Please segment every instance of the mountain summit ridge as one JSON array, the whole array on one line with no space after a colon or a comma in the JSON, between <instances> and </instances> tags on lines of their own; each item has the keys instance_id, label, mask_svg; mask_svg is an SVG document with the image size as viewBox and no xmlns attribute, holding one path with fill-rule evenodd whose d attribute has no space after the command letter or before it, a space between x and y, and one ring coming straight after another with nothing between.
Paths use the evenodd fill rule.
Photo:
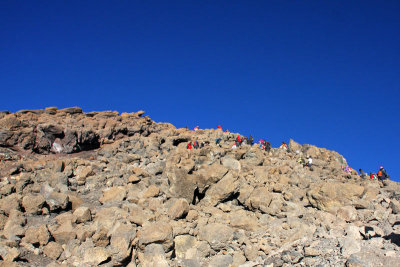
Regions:
<instances>
[{"instance_id":1,"label":"mountain summit ridge","mask_svg":"<svg viewBox=\"0 0 400 267\"><path fill-rule=\"evenodd\" d=\"M397 266L400 255L400 184L389 180L380 182L361 177L355 172L345 172L346 160L339 153L311 145L301 145L290 139L289 148L272 148L269 152L247 144L232 148L238 135L218 129L200 129L196 131L175 127L170 123L155 123L142 111L120 114L116 111L84 112L78 107L62 109L53 107L42 110L22 110L16 113L0 112L0 175L1 179L0 220L0 254L3 266L97 266L313 266L317 265L354 266ZM311 169L298 162L300 158L313 157ZM202 144L200 148L187 149L187 143L196 141Z\"/></svg>"}]
</instances>

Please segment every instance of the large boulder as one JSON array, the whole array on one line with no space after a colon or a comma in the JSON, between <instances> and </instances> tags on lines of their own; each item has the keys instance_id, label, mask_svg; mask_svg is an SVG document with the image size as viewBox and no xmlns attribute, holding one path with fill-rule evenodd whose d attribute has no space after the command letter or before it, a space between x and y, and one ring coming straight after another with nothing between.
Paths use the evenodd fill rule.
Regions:
<instances>
[{"instance_id":1,"label":"large boulder","mask_svg":"<svg viewBox=\"0 0 400 267\"><path fill-rule=\"evenodd\" d=\"M325 211L335 211L344 205L348 205L360 199L364 191L364 187L350 182L345 183L335 182L325 182L321 184L316 184L312 185L311 189L307 192L307 196L309 201L312 206Z\"/></svg>"}]
</instances>

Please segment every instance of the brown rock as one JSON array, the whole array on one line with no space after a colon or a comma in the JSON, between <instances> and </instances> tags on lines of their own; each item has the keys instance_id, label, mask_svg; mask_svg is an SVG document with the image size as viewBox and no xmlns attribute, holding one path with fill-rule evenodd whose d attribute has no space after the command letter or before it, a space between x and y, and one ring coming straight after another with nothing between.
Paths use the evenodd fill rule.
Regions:
<instances>
[{"instance_id":1,"label":"brown rock","mask_svg":"<svg viewBox=\"0 0 400 267\"><path fill-rule=\"evenodd\" d=\"M232 172L227 173L222 179L215 184L211 186L211 187L207 192L205 198L201 202L205 205L215 206L222 201L226 200L227 199L235 194L239 191L240 182L238 180L238 176Z\"/></svg>"},{"instance_id":2,"label":"brown rock","mask_svg":"<svg viewBox=\"0 0 400 267\"><path fill-rule=\"evenodd\" d=\"M63 251L63 249L61 245L55 242L50 242L44 247L43 252L46 256L54 260L56 260L59 258Z\"/></svg>"},{"instance_id":3,"label":"brown rock","mask_svg":"<svg viewBox=\"0 0 400 267\"><path fill-rule=\"evenodd\" d=\"M30 194L23 197L22 201L22 205L27 213L34 214L40 214L45 203L45 198L41 195L36 195Z\"/></svg>"},{"instance_id":4,"label":"brown rock","mask_svg":"<svg viewBox=\"0 0 400 267\"><path fill-rule=\"evenodd\" d=\"M342 206L345 205L351 204L351 202L355 200L359 200L364 191L364 187L362 186L350 183L329 182L325 182L320 185L313 185L312 189L306 193L309 201L311 205L321 210L328 211L335 211Z\"/></svg>"},{"instance_id":5,"label":"brown rock","mask_svg":"<svg viewBox=\"0 0 400 267\"><path fill-rule=\"evenodd\" d=\"M111 234L110 244L111 248L114 252L113 256L113 260L120 263L124 262L131 254L132 246L132 240L136 237L136 233L135 229L132 225L128 224L124 224L118 223L114 228Z\"/></svg>"},{"instance_id":6,"label":"brown rock","mask_svg":"<svg viewBox=\"0 0 400 267\"><path fill-rule=\"evenodd\" d=\"M4 261L7 262L12 262L20 256L20 253L18 249L14 247L13 248L9 248L7 253L4 258Z\"/></svg>"},{"instance_id":7,"label":"brown rock","mask_svg":"<svg viewBox=\"0 0 400 267\"><path fill-rule=\"evenodd\" d=\"M31 227L27 229L25 233L25 237L23 239L24 242L29 243L35 245L45 245L49 242L50 238L51 237L46 225L41 225L38 227Z\"/></svg>"},{"instance_id":8,"label":"brown rock","mask_svg":"<svg viewBox=\"0 0 400 267\"><path fill-rule=\"evenodd\" d=\"M75 216L77 224L78 223L84 223L92 220L91 212L89 208L87 207L83 207L83 206L76 209L73 214Z\"/></svg>"},{"instance_id":9,"label":"brown rock","mask_svg":"<svg viewBox=\"0 0 400 267\"><path fill-rule=\"evenodd\" d=\"M128 181L131 183L136 183L142 180L137 176L135 175L131 175L130 177L129 175Z\"/></svg>"},{"instance_id":10,"label":"brown rock","mask_svg":"<svg viewBox=\"0 0 400 267\"><path fill-rule=\"evenodd\" d=\"M174 204L169 208L168 213L169 217L174 220L179 219L186 216L189 210L189 205L186 199L179 199L174 202Z\"/></svg>"},{"instance_id":11,"label":"brown rock","mask_svg":"<svg viewBox=\"0 0 400 267\"><path fill-rule=\"evenodd\" d=\"M141 226L146 222L152 217L152 215L150 211L146 211L142 208L138 206L135 206L131 208L130 213L129 220L134 223Z\"/></svg>"},{"instance_id":12,"label":"brown rock","mask_svg":"<svg viewBox=\"0 0 400 267\"><path fill-rule=\"evenodd\" d=\"M146 191L143 195L143 198L149 198L158 196L160 194L160 190L157 186L153 185L151 185Z\"/></svg>"},{"instance_id":13,"label":"brown rock","mask_svg":"<svg viewBox=\"0 0 400 267\"><path fill-rule=\"evenodd\" d=\"M26 231L24 227L26 223L26 220L22 212L15 210L11 210L9 216L9 217L5 225L4 224L3 234L7 239L11 239L16 236L21 237L25 235L25 231Z\"/></svg>"},{"instance_id":14,"label":"brown rock","mask_svg":"<svg viewBox=\"0 0 400 267\"><path fill-rule=\"evenodd\" d=\"M142 248L143 247L148 244L155 243L162 243L164 247L165 248L169 248L173 244L172 235L172 228L170 224L166 222L153 222L155 223L150 223L144 224L140 232L139 233L139 244Z\"/></svg>"},{"instance_id":15,"label":"brown rock","mask_svg":"<svg viewBox=\"0 0 400 267\"><path fill-rule=\"evenodd\" d=\"M63 210L67 209L69 202L69 198L67 194L55 192L52 192L46 200L46 204L47 203L50 210L52 212L60 210Z\"/></svg>"},{"instance_id":16,"label":"brown rock","mask_svg":"<svg viewBox=\"0 0 400 267\"><path fill-rule=\"evenodd\" d=\"M267 187L258 187L258 188L254 189L247 200L246 199L245 205L249 208L253 210L258 209L262 210L262 209L267 207L271 204L272 196Z\"/></svg>"},{"instance_id":17,"label":"brown rock","mask_svg":"<svg viewBox=\"0 0 400 267\"><path fill-rule=\"evenodd\" d=\"M356 220L357 220L357 212L355 208L351 206L344 206L346 207L341 207L337 212L337 216L343 219L347 222L352 222Z\"/></svg>"},{"instance_id":18,"label":"brown rock","mask_svg":"<svg viewBox=\"0 0 400 267\"><path fill-rule=\"evenodd\" d=\"M22 200L22 196L18 194L14 193L14 194L9 195L1 199L0 200L0 210L4 212L7 216L9 214L11 210L20 210L20 205Z\"/></svg>"},{"instance_id":19,"label":"brown rock","mask_svg":"<svg viewBox=\"0 0 400 267\"><path fill-rule=\"evenodd\" d=\"M196 238L190 235L178 235L180 236L176 236L174 240L174 245L175 253L177 258L187 258L186 254L187 256L188 251L194 248L195 248L196 242L197 242Z\"/></svg>"},{"instance_id":20,"label":"brown rock","mask_svg":"<svg viewBox=\"0 0 400 267\"><path fill-rule=\"evenodd\" d=\"M61 225L53 232L51 233L57 243L64 244L68 243L71 239L72 240L76 238L76 233L75 229L70 221L66 221Z\"/></svg>"},{"instance_id":21,"label":"brown rock","mask_svg":"<svg viewBox=\"0 0 400 267\"><path fill-rule=\"evenodd\" d=\"M60 109L59 112L62 112L70 114L79 114L83 112L81 108L79 107L70 107L68 108Z\"/></svg>"},{"instance_id":22,"label":"brown rock","mask_svg":"<svg viewBox=\"0 0 400 267\"><path fill-rule=\"evenodd\" d=\"M118 187L114 187L104 190L103 193L103 197L102 197L98 200L103 204L107 202L119 202L125 199L127 193L125 188L121 186L116 186Z\"/></svg>"},{"instance_id":23,"label":"brown rock","mask_svg":"<svg viewBox=\"0 0 400 267\"><path fill-rule=\"evenodd\" d=\"M90 248L86 249L83 253L83 262L88 264L92 264L92 266L97 266L106 261L111 257L111 253L109 251L102 247L93 247L95 248Z\"/></svg>"}]
</instances>

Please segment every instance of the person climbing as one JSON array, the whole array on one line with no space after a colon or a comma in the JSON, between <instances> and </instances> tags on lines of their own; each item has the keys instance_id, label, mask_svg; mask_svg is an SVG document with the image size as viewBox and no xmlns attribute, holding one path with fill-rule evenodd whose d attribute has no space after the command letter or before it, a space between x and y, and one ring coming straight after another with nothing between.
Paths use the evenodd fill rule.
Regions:
<instances>
[{"instance_id":1,"label":"person climbing","mask_svg":"<svg viewBox=\"0 0 400 267\"><path fill-rule=\"evenodd\" d=\"M281 148L285 150L287 150L287 144L283 141L280 147Z\"/></svg>"},{"instance_id":2,"label":"person climbing","mask_svg":"<svg viewBox=\"0 0 400 267\"><path fill-rule=\"evenodd\" d=\"M309 155L308 160L307 166L311 169L312 165L312 161L313 162L311 155L310 157Z\"/></svg>"},{"instance_id":3,"label":"person climbing","mask_svg":"<svg viewBox=\"0 0 400 267\"><path fill-rule=\"evenodd\" d=\"M303 166L304 168L305 164L305 161L303 157L300 157L297 162Z\"/></svg>"},{"instance_id":4,"label":"person climbing","mask_svg":"<svg viewBox=\"0 0 400 267\"><path fill-rule=\"evenodd\" d=\"M264 144L264 140L262 139L260 139L258 143L259 145L259 149L260 147L263 151L264 150L264 146L263 148Z\"/></svg>"},{"instance_id":5,"label":"person climbing","mask_svg":"<svg viewBox=\"0 0 400 267\"><path fill-rule=\"evenodd\" d=\"M360 175L360 177L364 179L365 178L368 176L362 169L359 169Z\"/></svg>"},{"instance_id":6,"label":"person climbing","mask_svg":"<svg viewBox=\"0 0 400 267\"><path fill-rule=\"evenodd\" d=\"M215 143L217 144L215 145L219 145L222 139L220 138L216 138Z\"/></svg>"},{"instance_id":7,"label":"person climbing","mask_svg":"<svg viewBox=\"0 0 400 267\"><path fill-rule=\"evenodd\" d=\"M219 125L218 124L218 129L222 131L223 130L221 126Z\"/></svg>"},{"instance_id":8,"label":"person climbing","mask_svg":"<svg viewBox=\"0 0 400 267\"><path fill-rule=\"evenodd\" d=\"M374 173L370 173L370 179L373 180L377 180L376 174Z\"/></svg>"},{"instance_id":9,"label":"person climbing","mask_svg":"<svg viewBox=\"0 0 400 267\"><path fill-rule=\"evenodd\" d=\"M199 126L196 126L194 129L194 131L198 131L199 130Z\"/></svg>"},{"instance_id":10,"label":"person climbing","mask_svg":"<svg viewBox=\"0 0 400 267\"><path fill-rule=\"evenodd\" d=\"M265 150L266 152L270 152L271 148L271 146L270 142L266 141L265 142Z\"/></svg>"},{"instance_id":11,"label":"person climbing","mask_svg":"<svg viewBox=\"0 0 400 267\"><path fill-rule=\"evenodd\" d=\"M254 139L251 134L248 139L248 144L251 146L253 146Z\"/></svg>"},{"instance_id":12,"label":"person climbing","mask_svg":"<svg viewBox=\"0 0 400 267\"><path fill-rule=\"evenodd\" d=\"M385 169L381 166L380 167L380 168L377 174L378 178L378 180L382 181L388 179L389 177Z\"/></svg>"},{"instance_id":13,"label":"person climbing","mask_svg":"<svg viewBox=\"0 0 400 267\"><path fill-rule=\"evenodd\" d=\"M192 142L189 142L187 145L187 149L192 149L193 147Z\"/></svg>"},{"instance_id":14,"label":"person climbing","mask_svg":"<svg viewBox=\"0 0 400 267\"><path fill-rule=\"evenodd\" d=\"M199 144L197 140L195 141L194 142L193 146L196 150L197 149L199 148Z\"/></svg>"},{"instance_id":15,"label":"person climbing","mask_svg":"<svg viewBox=\"0 0 400 267\"><path fill-rule=\"evenodd\" d=\"M241 140L240 135L238 135L236 139L236 143L235 141L236 147L240 147L242 143L242 138Z\"/></svg>"}]
</instances>

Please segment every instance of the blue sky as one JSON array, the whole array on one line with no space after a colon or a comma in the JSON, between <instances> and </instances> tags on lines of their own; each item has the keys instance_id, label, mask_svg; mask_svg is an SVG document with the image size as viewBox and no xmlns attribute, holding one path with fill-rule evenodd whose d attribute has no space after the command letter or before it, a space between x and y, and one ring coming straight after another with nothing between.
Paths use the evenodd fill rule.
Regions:
<instances>
[{"instance_id":1,"label":"blue sky","mask_svg":"<svg viewBox=\"0 0 400 267\"><path fill-rule=\"evenodd\" d=\"M2 94L0 109L13 111L32 108L81 106L87 112L95 110L116 110L120 112L143 110L155 121L170 122L179 127L214 128L219 124L232 131L267 139L275 146L292 138L301 143L308 143L334 150L344 155L352 168L376 171L381 164L395 180L400 181L399 155L400 145L399 101L400 89L400 1L277 1L2 1L0 8L0 86Z\"/></svg>"}]
</instances>

